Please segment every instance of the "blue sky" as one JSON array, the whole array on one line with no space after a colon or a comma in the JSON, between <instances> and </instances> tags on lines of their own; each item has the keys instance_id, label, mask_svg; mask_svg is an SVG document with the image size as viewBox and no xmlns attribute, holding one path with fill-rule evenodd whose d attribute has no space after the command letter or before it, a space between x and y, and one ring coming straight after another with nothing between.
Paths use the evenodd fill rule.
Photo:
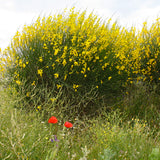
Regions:
<instances>
[{"instance_id":1,"label":"blue sky","mask_svg":"<svg viewBox=\"0 0 160 160\"><path fill-rule=\"evenodd\" d=\"M141 28L143 22L147 20L149 24L155 21L156 17L160 17L160 0L0 0L0 48L4 49L9 44L11 39L14 35L16 31L21 29L24 24L29 24L36 19L39 15L43 15L54 14L61 11L65 8L70 8L74 6L78 9L84 10L85 8L89 12L94 11L94 13L98 15L104 19L112 17L114 20L118 20L119 24L128 28L132 26L136 26L137 28Z\"/></svg>"}]
</instances>

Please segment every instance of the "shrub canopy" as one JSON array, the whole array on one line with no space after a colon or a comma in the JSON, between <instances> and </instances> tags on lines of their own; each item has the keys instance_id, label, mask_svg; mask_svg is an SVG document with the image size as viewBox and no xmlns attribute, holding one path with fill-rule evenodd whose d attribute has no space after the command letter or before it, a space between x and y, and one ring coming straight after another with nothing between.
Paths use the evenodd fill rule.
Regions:
<instances>
[{"instance_id":1,"label":"shrub canopy","mask_svg":"<svg viewBox=\"0 0 160 160\"><path fill-rule=\"evenodd\" d=\"M7 69L12 78L12 83L18 87L23 86L27 90L35 86L39 87L42 85L47 85L49 89L56 85L57 90L64 86L71 86L75 91L87 89L94 87L101 92L107 93L111 91L113 92L121 90L127 83L133 83L133 81L147 81L159 83L160 77L160 33L159 24L160 26L159 18L148 30L145 22L142 30L138 32L134 27L128 30L117 25L117 23L111 23L111 18L106 22L102 22L102 20L92 13L87 16L86 11L80 12L72 8L67 12L65 11L61 14L47 17L39 18L32 24L28 26L24 26L22 32L17 31L17 32L13 38L10 46L4 51L4 55L6 55Z\"/></svg>"}]
</instances>

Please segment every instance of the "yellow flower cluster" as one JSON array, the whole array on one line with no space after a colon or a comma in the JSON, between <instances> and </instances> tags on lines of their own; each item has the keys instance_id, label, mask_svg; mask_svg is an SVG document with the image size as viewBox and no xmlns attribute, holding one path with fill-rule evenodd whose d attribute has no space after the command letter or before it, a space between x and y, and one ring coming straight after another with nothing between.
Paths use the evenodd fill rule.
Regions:
<instances>
[{"instance_id":1,"label":"yellow flower cluster","mask_svg":"<svg viewBox=\"0 0 160 160\"><path fill-rule=\"evenodd\" d=\"M30 85L35 86L35 84L42 83L42 77L44 83L48 84L51 80L56 84L58 89L65 83L70 84L76 92L80 85L81 86L89 85L98 88L106 88L111 86L124 84L128 82L133 83L134 80L141 81L160 81L160 36L160 28L159 30L160 23L159 19L154 23L150 29L147 29L147 25L145 22L141 31L138 32L134 27L129 30L119 27L116 23L112 23L110 18L106 23L102 23L100 18L92 13L87 17L85 12L75 11L75 8L71 8L69 13L64 12L55 16L53 16L38 18L35 23L24 27L21 33L17 31L10 45L3 53L5 56L5 60L1 58L1 72L6 67L14 68L14 79L17 84L20 85L20 80L26 80ZM8 63L4 68L4 61Z\"/></svg>"}]
</instances>

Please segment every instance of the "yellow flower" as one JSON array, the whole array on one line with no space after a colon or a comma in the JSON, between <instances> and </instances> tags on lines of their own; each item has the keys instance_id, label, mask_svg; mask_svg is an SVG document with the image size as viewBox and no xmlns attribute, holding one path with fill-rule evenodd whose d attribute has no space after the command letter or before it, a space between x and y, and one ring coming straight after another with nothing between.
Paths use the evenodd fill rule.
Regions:
<instances>
[{"instance_id":1,"label":"yellow flower","mask_svg":"<svg viewBox=\"0 0 160 160\"><path fill-rule=\"evenodd\" d=\"M75 61L74 64L76 66L78 66L78 62Z\"/></svg>"},{"instance_id":2,"label":"yellow flower","mask_svg":"<svg viewBox=\"0 0 160 160\"><path fill-rule=\"evenodd\" d=\"M73 84L73 87L74 89L79 87L79 85Z\"/></svg>"},{"instance_id":3,"label":"yellow flower","mask_svg":"<svg viewBox=\"0 0 160 160\"><path fill-rule=\"evenodd\" d=\"M64 80L68 79L67 78L67 73L64 77Z\"/></svg>"},{"instance_id":4,"label":"yellow flower","mask_svg":"<svg viewBox=\"0 0 160 160\"><path fill-rule=\"evenodd\" d=\"M62 87L61 85L57 84L57 89L58 89Z\"/></svg>"},{"instance_id":5,"label":"yellow flower","mask_svg":"<svg viewBox=\"0 0 160 160\"><path fill-rule=\"evenodd\" d=\"M65 59L64 59L62 63L64 67L67 63Z\"/></svg>"},{"instance_id":6,"label":"yellow flower","mask_svg":"<svg viewBox=\"0 0 160 160\"><path fill-rule=\"evenodd\" d=\"M71 58L69 58L69 61L72 62L74 60Z\"/></svg>"},{"instance_id":7,"label":"yellow flower","mask_svg":"<svg viewBox=\"0 0 160 160\"><path fill-rule=\"evenodd\" d=\"M22 67L23 65L22 60L19 61L19 66Z\"/></svg>"},{"instance_id":8,"label":"yellow flower","mask_svg":"<svg viewBox=\"0 0 160 160\"><path fill-rule=\"evenodd\" d=\"M56 56L58 54L59 50L60 49L55 49L54 55Z\"/></svg>"},{"instance_id":9,"label":"yellow flower","mask_svg":"<svg viewBox=\"0 0 160 160\"><path fill-rule=\"evenodd\" d=\"M40 110L41 110L41 106L38 106L37 109Z\"/></svg>"},{"instance_id":10,"label":"yellow flower","mask_svg":"<svg viewBox=\"0 0 160 160\"><path fill-rule=\"evenodd\" d=\"M30 92L27 92L26 95L28 98L30 96Z\"/></svg>"},{"instance_id":11,"label":"yellow flower","mask_svg":"<svg viewBox=\"0 0 160 160\"><path fill-rule=\"evenodd\" d=\"M16 82L19 86L21 83L18 79Z\"/></svg>"},{"instance_id":12,"label":"yellow flower","mask_svg":"<svg viewBox=\"0 0 160 160\"><path fill-rule=\"evenodd\" d=\"M34 82L30 85L34 86L35 85L35 81L32 81Z\"/></svg>"},{"instance_id":13,"label":"yellow flower","mask_svg":"<svg viewBox=\"0 0 160 160\"><path fill-rule=\"evenodd\" d=\"M77 92L77 89L75 89L75 92Z\"/></svg>"},{"instance_id":14,"label":"yellow flower","mask_svg":"<svg viewBox=\"0 0 160 160\"><path fill-rule=\"evenodd\" d=\"M44 70L40 69L39 68L38 73L42 78L43 71Z\"/></svg>"},{"instance_id":15,"label":"yellow flower","mask_svg":"<svg viewBox=\"0 0 160 160\"><path fill-rule=\"evenodd\" d=\"M55 102L56 99L55 98L51 98L49 99L53 102Z\"/></svg>"},{"instance_id":16,"label":"yellow flower","mask_svg":"<svg viewBox=\"0 0 160 160\"><path fill-rule=\"evenodd\" d=\"M23 68L27 67L26 66L25 62L24 64L23 62Z\"/></svg>"},{"instance_id":17,"label":"yellow flower","mask_svg":"<svg viewBox=\"0 0 160 160\"><path fill-rule=\"evenodd\" d=\"M59 75L58 73L55 73L54 76L56 79L60 76Z\"/></svg>"},{"instance_id":18,"label":"yellow flower","mask_svg":"<svg viewBox=\"0 0 160 160\"><path fill-rule=\"evenodd\" d=\"M41 57L39 57L39 62L43 62L43 58Z\"/></svg>"},{"instance_id":19,"label":"yellow flower","mask_svg":"<svg viewBox=\"0 0 160 160\"><path fill-rule=\"evenodd\" d=\"M99 56L96 56L95 59L98 60L99 58Z\"/></svg>"},{"instance_id":20,"label":"yellow flower","mask_svg":"<svg viewBox=\"0 0 160 160\"><path fill-rule=\"evenodd\" d=\"M112 76L108 77L108 80L111 80L112 77L110 77Z\"/></svg>"},{"instance_id":21,"label":"yellow flower","mask_svg":"<svg viewBox=\"0 0 160 160\"><path fill-rule=\"evenodd\" d=\"M55 63L52 64L53 69L55 69Z\"/></svg>"}]
</instances>

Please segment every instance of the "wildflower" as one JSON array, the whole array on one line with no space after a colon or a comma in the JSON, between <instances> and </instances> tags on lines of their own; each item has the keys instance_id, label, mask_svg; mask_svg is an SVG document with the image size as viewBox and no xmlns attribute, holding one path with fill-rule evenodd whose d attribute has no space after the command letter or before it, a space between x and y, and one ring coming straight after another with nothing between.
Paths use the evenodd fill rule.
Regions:
<instances>
[{"instance_id":1,"label":"wildflower","mask_svg":"<svg viewBox=\"0 0 160 160\"><path fill-rule=\"evenodd\" d=\"M56 72L54 75L55 78L58 78L59 76L58 72L57 74Z\"/></svg>"},{"instance_id":2,"label":"wildflower","mask_svg":"<svg viewBox=\"0 0 160 160\"><path fill-rule=\"evenodd\" d=\"M43 71L44 70L40 69L39 68L38 73L42 78Z\"/></svg>"},{"instance_id":3,"label":"wildflower","mask_svg":"<svg viewBox=\"0 0 160 160\"><path fill-rule=\"evenodd\" d=\"M78 66L78 62L75 61L74 64L76 66Z\"/></svg>"},{"instance_id":4,"label":"wildflower","mask_svg":"<svg viewBox=\"0 0 160 160\"><path fill-rule=\"evenodd\" d=\"M48 120L48 123L54 123L54 124L58 122L57 118L53 116Z\"/></svg>"},{"instance_id":5,"label":"wildflower","mask_svg":"<svg viewBox=\"0 0 160 160\"><path fill-rule=\"evenodd\" d=\"M70 128L74 125L73 124L67 121L66 121L64 125L65 127Z\"/></svg>"},{"instance_id":6,"label":"wildflower","mask_svg":"<svg viewBox=\"0 0 160 160\"><path fill-rule=\"evenodd\" d=\"M19 86L21 83L18 79L16 82Z\"/></svg>"},{"instance_id":7,"label":"wildflower","mask_svg":"<svg viewBox=\"0 0 160 160\"><path fill-rule=\"evenodd\" d=\"M67 73L64 77L64 80L68 79L67 78Z\"/></svg>"},{"instance_id":8,"label":"wildflower","mask_svg":"<svg viewBox=\"0 0 160 160\"><path fill-rule=\"evenodd\" d=\"M73 59L71 58L69 58L69 60L71 63Z\"/></svg>"},{"instance_id":9,"label":"wildflower","mask_svg":"<svg viewBox=\"0 0 160 160\"><path fill-rule=\"evenodd\" d=\"M30 85L34 86L35 85L35 81L32 81L34 82Z\"/></svg>"},{"instance_id":10,"label":"wildflower","mask_svg":"<svg viewBox=\"0 0 160 160\"><path fill-rule=\"evenodd\" d=\"M39 62L42 62L43 61L42 57L39 57Z\"/></svg>"},{"instance_id":11,"label":"wildflower","mask_svg":"<svg viewBox=\"0 0 160 160\"><path fill-rule=\"evenodd\" d=\"M56 99L55 98L51 98L49 99L53 102L55 102Z\"/></svg>"},{"instance_id":12,"label":"wildflower","mask_svg":"<svg viewBox=\"0 0 160 160\"><path fill-rule=\"evenodd\" d=\"M60 49L55 49L54 55L56 56L58 54L59 50Z\"/></svg>"},{"instance_id":13,"label":"wildflower","mask_svg":"<svg viewBox=\"0 0 160 160\"><path fill-rule=\"evenodd\" d=\"M57 89L58 89L62 87L61 85L57 84Z\"/></svg>"},{"instance_id":14,"label":"wildflower","mask_svg":"<svg viewBox=\"0 0 160 160\"><path fill-rule=\"evenodd\" d=\"M54 139L50 139L51 142L55 142L53 141L58 142L60 141L58 140L56 135L54 135ZM56 144L56 147L58 147L58 144Z\"/></svg>"},{"instance_id":15,"label":"wildflower","mask_svg":"<svg viewBox=\"0 0 160 160\"><path fill-rule=\"evenodd\" d=\"M54 135L54 141L58 142L60 140L58 140L56 135Z\"/></svg>"},{"instance_id":16,"label":"wildflower","mask_svg":"<svg viewBox=\"0 0 160 160\"><path fill-rule=\"evenodd\" d=\"M111 80L112 77L110 77L112 76L108 77L108 80Z\"/></svg>"},{"instance_id":17,"label":"wildflower","mask_svg":"<svg viewBox=\"0 0 160 160\"><path fill-rule=\"evenodd\" d=\"M67 63L65 59L64 59L62 63L64 67Z\"/></svg>"},{"instance_id":18,"label":"wildflower","mask_svg":"<svg viewBox=\"0 0 160 160\"><path fill-rule=\"evenodd\" d=\"M27 67L26 66L25 62L24 64L23 62L23 68Z\"/></svg>"},{"instance_id":19,"label":"wildflower","mask_svg":"<svg viewBox=\"0 0 160 160\"><path fill-rule=\"evenodd\" d=\"M30 96L30 92L27 92L26 95L28 98Z\"/></svg>"},{"instance_id":20,"label":"wildflower","mask_svg":"<svg viewBox=\"0 0 160 160\"><path fill-rule=\"evenodd\" d=\"M79 85L73 84L73 88L75 89L79 87Z\"/></svg>"},{"instance_id":21,"label":"wildflower","mask_svg":"<svg viewBox=\"0 0 160 160\"><path fill-rule=\"evenodd\" d=\"M55 63L52 64L53 69L55 69Z\"/></svg>"},{"instance_id":22,"label":"wildflower","mask_svg":"<svg viewBox=\"0 0 160 160\"><path fill-rule=\"evenodd\" d=\"M37 109L40 110L41 110L41 106L38 106Z\"/></svg>"}]
</instances>

